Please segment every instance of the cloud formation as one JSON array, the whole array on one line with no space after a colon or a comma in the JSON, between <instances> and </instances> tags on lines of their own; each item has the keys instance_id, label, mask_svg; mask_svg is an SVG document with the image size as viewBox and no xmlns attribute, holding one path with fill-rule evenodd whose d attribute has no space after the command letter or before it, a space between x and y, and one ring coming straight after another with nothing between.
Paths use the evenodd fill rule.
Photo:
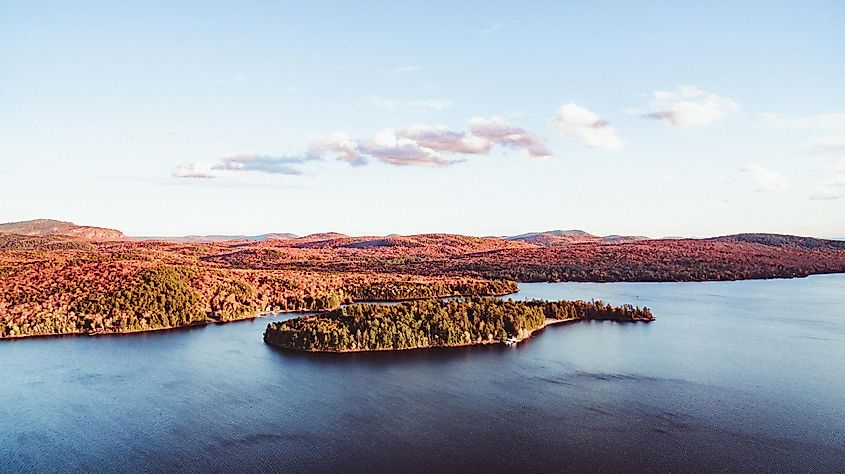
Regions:
<instances>
[{"instance_id":1,"label":"cloud formation","mask_svg":"<svg viewBox=\"0 0 845 474\"><path fill-rule=\"evenodd\" d=\"M386 163L401 166L415 165L422 166L443 166L451 164L457 161L448 159L441 156L434 150L419 145L416 141L402 136L401 130L385 129L378 132L372 139L364 141L359 144L359 150L364 154Z\"/></svg>"},{"instance_id":2,"label":"cloud formation","mask_svg":"<svg viewBox=\"0 0 845 474\"><path fill-rule=\"evenodd\" d=\"M215 172L212 165L196 162L198 163L191 163L178 166L173 172L173 176L179 178L206 179L216 178L221 176L221 173Z\"/></svg>"},{"instance_id":3,"label":"cloud formation","mask_svg":"<svg viewBox=\"0 0 845 474\"><path fill-rule=\"evenodd\" d=\"M845 154L845 113L832 113L793 118L788 118L780 114L767 113L761 115L764 124L770 128L777 130L787 130L804 131L811 135L804 144L806 150L834 154Z\"/></svg>"},{"instance_id":4,"label":"cloud formation","mask_svg":"<svg viewBox=\"0 0 845 474\"><path fill-rule=\"evenodd\" d=\"M483 27L476 30L475 31L476 34L482 36L487 36L495 34L499 31L505 26L503 22L494 22L496 23L491 23Z\"/></svg>"},{"instance_id":5,"label":"cloud formation","mask_svg":"<svg viewBox=\"0 0 845 474\"><path fill-rule=\"evenodd\" d=\"M206 163L198 162L181 165L174 170L173 176L179 178L199 178L206 179L223 177L240 172L251 171L269 174L288 175L299 175L304 174L297 165L302 164L314 158L307 156L274 156L251 154L244 154L224 158L214 163Z\"/></svg>"},{"instance_id":6,"label":"cloud formation","mask_svg":"<svg viewBox=\"0 0 845 474\"><path fill-rule=\"evenodd\" d=\"M398 135L413 141L420 146L438 152L446 152L466 154L485 154L489 152L492 146L491 142L484 138L462 131L454 131L442 126L413 125L400 131Z\"/></svg>"},{"instance_id":7,"label":"cloud formation","mask_svg":"<svg viewBox=\"0 0 845 474\"><path fill-rule=\"evenodd\" d=\"M498 116L494 116L488 119L475 117L471 120L469 132L476 137L486 140L490 143L513 149L519 149L523 150L533 157L543 157L552 155L551 151L545 146L545 139L537 135L528 132L522 128L509 125L505 120Z\"/></svg>"},{"instance_id":8,"label":"cloud formation","mask_svg":"<svg viewBox=\"0 0 845 474\"><path fill-rule=\"evenodd\" d=\"M809 198L813 200L832 200L839 199L843 197L842 191L827 185L819 185L812 188Z\"/></svg>"},{"instance_id":9,"label":"cloud formation","mask_svg":"<svg viewBox=\"0 0 845 474\"><path fill-rule=\"evenodd\" d=\"M395 75L408 73L420 71L418 70L422 69L418 66L408 65L403 66L399 66L388 70L380 70L381 74L391 75Z\"/></svg>"},{"instance_id":10,"label":"cloud formation","mask_svg":"<svg viewBox=\"0 0 845 474\"><path fill-rule=\"evenodd\" d=\"M304 163L312 159L307 156L271 156L250 154L252 155L238 155L226 158L212 168L215 170L226 171L255 171L270 174L293 175L299 175L303 172L294 165Z\"/></svg>"},{"instance_id":11,"label":"cloud formation","mask_svg":"<svg viewBox=\"0 0 845 474\"><path fill-rule=\"evenodd\" d=\"M759 192L774 192L786 189L788 185L786 180L779 172L765 168L759 165L753 164L740 169L740 173L747 177L752 182L754 191Z\"/></svg>"},{"instance_id":12,"label":"cloud formation","mask_svg":"<svg viewBox=\"0 0 845 474\"><path fill-rule=\"evenodd\" d=\"M271 174L296 175L302 174L300 166L307 162L332 158L356 166L362 166L374 161L400 166L418 166L441 167L465 161L467 156L489 154L495 146L521 151L532 157L550 156L551 152L546 148L544 139L521 128L507 123L504 119L495 116L490 118L472 118L468 130L453 130L443 126L415 125L400 129L388 128L379 131L370 138L356 139L341 131L332 132L311 142L302 156L240 155L226 158L216 163L192 163L178 167L172 175L181 178L217 178L241 172L257 172Z\"/></svg>"},{"instance_id":13,"label":"cloud formation","mask_svg":"<svg viewBox=\"0 0 845 474\"><path fill-rule=\"evenodd\" d=\"M707 93L693 86L680 86L671 91L655 91L651 106L652 112L643 115L644 118L656 119L675 127L682 127L704 125L708 125L719 121L731 114L739 111L739 105L732 100L712 93Z\"/></svg>"},{"instance_id":14,"label":"cloud formation","mask_svg":"<svg viewBox=\"0 0 845 474\"><path fill-rule=\"evenodd\" d=\"M565 132L568 136L580 139L585 146L592 148L610 150L618 150L624 147L625 143L617 134L614 128L606 121L596 114L589 110L573 103L569 103L561 106L555 115L550 121L551 125Z\"/></svg>"},{"instance_id":15,"label":"cloud formation","mask_svg":"<svg viewBox=\"0 0 845 474\"><path fill-rule=\"evenodd\" d=\"M828 178L819 184L813 187L810 195L810 199L817 200L830 200L842 198L845 194L845 159L824 165L821 169L827 174Z\"/></svg>"},{"instance_id":16,"label":"cloud formation","mask_svg":"<svg viewBox=\"0 0 845 474\"><path fill-rule=\"evenodd\" d=\"M344 132L339 131L335 131L312 142L309 146L307 154L310 158L317 160L321 159L326 155L331 155L340 161L344 161L354 166L360 166L367 163L367 159L358 152L358 142Z\"/></svg>"}]
</instances>

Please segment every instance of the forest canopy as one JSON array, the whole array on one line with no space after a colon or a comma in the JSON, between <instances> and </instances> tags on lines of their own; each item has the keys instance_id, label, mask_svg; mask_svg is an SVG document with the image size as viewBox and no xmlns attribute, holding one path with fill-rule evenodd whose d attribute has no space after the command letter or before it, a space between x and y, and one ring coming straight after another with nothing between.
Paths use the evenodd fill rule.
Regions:
<instances>
[{"instance_id":1,"label":"forest canopy","mask_svg":"<svg viewBox=\"0 0 845 474\"><path fill-rule=\"evenodd\" d=\"M389 350L468 345L503 341L509 337L524 338L543 325L548 320L561 321L590 320L636 321L651 321L654 317L649 309L624 305L615 307L600 301L535 301L521 302L491 298L477 297L450 301L434 300L417 301L392 305L356 304L318 315L302 317L269 324L264 334L264 342L286 349L333 352Z\"/></svg>"}]
</instances>

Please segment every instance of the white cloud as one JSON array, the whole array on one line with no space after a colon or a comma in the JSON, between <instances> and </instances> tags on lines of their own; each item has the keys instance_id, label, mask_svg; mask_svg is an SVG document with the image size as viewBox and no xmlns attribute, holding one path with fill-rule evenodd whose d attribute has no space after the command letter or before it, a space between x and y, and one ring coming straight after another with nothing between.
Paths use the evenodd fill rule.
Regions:
<instances>
[{"instance_id":1,"label":"white cloud","mask_svg":"<svg viewBox=\"0 0 845 474\"><path fill-rule=\"evenodd\" d=\"M845 154L845 113L832 113L793 118L788 118L780 114L767 113L761 115L764 124L770 128L777 130L791 130L807 132L810 136L805 143L805 148L811 151L839 154Z\"/></svg>"},{"instance_id":2,"label":"white cloud","mask_svg":"<svg viewBox=\"0 0 845 474\"><path fill-rule=\"evenodd\" d=\"M399 66L392 69L378 71L383 74L390 75L395 75L409 73L419 71L421 68L417 66L406 65L404 66Z\"/></svg>"},{"instance_id":3,"label":"white cloud","mask_svg":"<svg viewBox=\"0 0 845 474\"><path fill-rule=\"evenodd\" d=\"M454 131L442 126L413 125L398 132L400 136L407 138L414 141L421 146L439 152L447 152L469 154L485 154L490 151L492 144L487 139L479 137L463 131Z\"/></svg>"},{"instance_id":4,"label":"white cloud","mask_svg":"<svg viewBox=\"0 0 845 474\"><path fill-rule=\"evenodd\" d=\"M297 165L314 159L308 156L298 157L257 155L250 154L248 155L238 155L224 158L216 163L204 163L198 162L181 165L174 170L173 176L179 178L219 178L241 172L257 172L269 174L294 175L299 175L303 173Z\"/></svg>"},{"instance_id":5,"label":"white cloud","mask_svg":"<svg viewBox=\"0 0 845 474\"><path fill-rule=\"evenodd\" d=\"M358 142L344 132L339 131L335 131L312 142L309 147L307 155L313 159L322 159L324 155L329 154L354 166L359 166L367 163L367 159L358 152Z\"/></svg>"},{"instance_id":6,"label":"white cloud","mask_svg":"<svg viewBox=\"0 0 845 474\"><path fill-rule=\"evenodd\" d=\"M304 154L300 156L239 155L225 158L213 164L192 163L178 167L172 174L177 178L218 178L244 172L258 172L270 174L297 175L302 173L300 165L313 161L331 157L354 166L364 165L373 160L399 166L446 166L461 162L469 155L488 155L495 145L520 150L533 157L548 156L552 153L546 148L544 139L519 127L511 125L501 118L495 116L488 119L472 118L468 130L452 130L444 126L416 125L398 129L389 128L378 131L372 138L364 139L355 138L341 131L332 132L311 142Z\"/></svg>"},{"instance_id":7,"label":"white cloud","mask_svg":"<svg viewBox=\"0 0 845 474\"><path fill-rule=\"evenodd\" d=\"M488 119L477 117L470 120L470 133L475 136L486 140L493 144L515 149L520 149L525 151L529 156L536 157L552 156L551 152L545 145L545 140L541 137L533 134L520 127L512 126L500 117L494 116Z\"/></svg>"},{"instance_id":8,"label":"white cloud","mask_svg":"<svg viewBox=\"0 0 845 474\"><path fill-rule=\"evenodd\" d=\"M681 127L703 125L708 125L719 121L731 114L739 111L739 105L732 100L712 93L707 93L693 86L680 86L671 91L655 91L651 106L652 112L644 115L645 118L657 119L676 127Z\"/></svg>"},{"instance_id":9,"label":"white cloud","mask_svg":"<svg viewBox=\"0 0 845 474\"><path fill-rule=\"evenodd\" d=\"M550 121L551 125L564 131L570 136L579 138L586 147L610 150L618 150L624 147L625 143L617 134L614 128L598 115L585 108L572 103L561 106L555 115Z\"/></svg>"},{"instance_id":10,"label":"white cloud","mask_svg":"<svg viewBox=\"0 0 845 474\"><path fill-rule=\"evenodd\" d=\"M842 192L831 187L824 185L820 185L813 188L810 195L810 199L815 200L833 200L838 199L843 197Z\"/></svg>"},{"instance_id":11,"label":"white cloud","mask_svg":"<svg viewBox=\"0 0 845 474\"><path fill-rule=\"evenodd\" d=\"M376 96L364 97L364 101L369 105L376 108L387 111L398 111L427 112L441 112L453 106L452 102L448 100L442 99L408 100L397 100Z\"/></svg>"},{"instance_id":12,"label":"white cloud","mask_svg":"<svg viewBox=\"0 0 845 474\"><path fill-rule=\"evenodd\" d=\"M845 195L845 158L823 166L822 170L828 175L828 179L813 187L812 191L810 195L810 199L819 200L827 200L838 199Z\"/></svg>"},{"instance_id":13,"label":"white cloud","mask_svg":"<svg viewBox=\"0 0 845 474\"><path fill-rule=\"evenodd\" d=\"M185 178L206 179L217 178L221 176L221 174L213 169L213 165L196 162L178 166L173 172L173 176L179 178Z\"/></svg>"},{"instance_id":14,"label":"white cloud","mask_svg":"<svg viewBox=\"0 0 845 474\"><path fill-rule=\"evenodd\" d=\"M236 171L255 171L270 174L299 175L303 172L296 165L310 160L308 156L303 157L295 156L273 156L250 154L248 155L238 155L225 158L219 163L214 166L213 170Z\"/></svg>"},{"instance_id":15,"label":"white cloud","mask_svg":"<svg viewBox=\"0 0 845 474\"><path fill-rule=\"evenodd\" d=\"M765 113L760 115L769 127L777 129L841 129L845 128L845 113L833 113L823 114L794 118L787 118L781 114L773 113Z\"/></svg>"},{"instance_id":16,"label":"white cloud","mask_svg":"<svg viewBox=\"0 0 845 474\"><path fill-rule=\"evenodd\" d=\"M377 159L390 164L402 166L414 165L425 166L443 166L455 163L457 161L443 158L433 150L421 146L413 140L404 137L393 129L383 129L376 133L372 139L359 144L359 150L364 154L369 155Z\"/></svg>"},{"instance_id":17,"label":"white cloud","mask_svg":"<svg viewBox=\"0 0 845 474\"><path fill-rule=\"evenodd\" d=\"M786 189L788 185L786 180L779 172L765 168L759 165L753 164L740 169L740 173L749 178L753 185L756 192L774 192Z\"/></svg>"},{"instance_id":18,"label":"white cloud","mask_svg":"<svg viewBox=\"0 0 845 474\"><path fill-rule=\"evenodd\" d=\"M494 34L500 30L504 27L504 23L500 22L494 22L496 23L491 23L484 27L479 29L475 30L475 33L482 36L488 36Z\"/></svg>"}]
</instances>

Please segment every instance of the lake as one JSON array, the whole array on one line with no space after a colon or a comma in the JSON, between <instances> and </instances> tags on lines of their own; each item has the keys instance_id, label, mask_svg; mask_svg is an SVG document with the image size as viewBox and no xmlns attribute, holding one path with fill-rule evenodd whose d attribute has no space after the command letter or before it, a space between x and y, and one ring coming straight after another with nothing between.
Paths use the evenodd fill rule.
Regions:
<instances>
[{"instance_id":1,"label":"lake","mask_svg":"<svg viewBox=\"0 0 845 474\"><path fill-rule=\"evenodd\" d=\"M287 315L182 330L121 336L73 337L0 341L0 472L337 471L627 471L648 470L699 472L843 471L845 463L845 274L790 280L692 283L522 284L517 299L594 299L652 307L657 320L649 324L586 322L550 327L514 348L491 346L366 354L292 354L263 344L262 332L269 322L292 317Z\"/></svg>"}]
</instances>

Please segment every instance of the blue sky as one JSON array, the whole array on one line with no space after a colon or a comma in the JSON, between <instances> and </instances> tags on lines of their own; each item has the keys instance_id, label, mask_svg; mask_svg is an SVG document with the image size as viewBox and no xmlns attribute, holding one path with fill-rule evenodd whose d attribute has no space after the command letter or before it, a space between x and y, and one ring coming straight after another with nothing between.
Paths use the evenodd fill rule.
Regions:
<instances>
[{"instance_id":1,"label":"blue sky","mask_svg":"<svg viewBox=\"0 0 845 474\"><path fill-rule=\"evenodd\" d=\"M500 235L555 228L581 228L597 234L688 235L701 236L742 232L772 232L845 237L845 2L194 2L3 2L0 10L0 222L45 217L118 228L132 235L338 231L353 234L453 232L477 235Z\"/></svg>"}]
</instances>

